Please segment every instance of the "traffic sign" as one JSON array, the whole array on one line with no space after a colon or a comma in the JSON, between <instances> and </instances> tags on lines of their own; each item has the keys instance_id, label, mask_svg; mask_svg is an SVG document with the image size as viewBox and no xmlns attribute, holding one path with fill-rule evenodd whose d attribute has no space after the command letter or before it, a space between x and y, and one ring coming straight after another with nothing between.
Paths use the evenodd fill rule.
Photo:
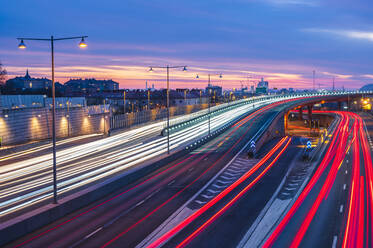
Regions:
<instances>
[{"instance_id":1,"label":"traffic sign","mask_svg":"<svg viewBox=\"0 0 373 248\"><path fill-rule=\"evenodd\" d=\"M311 141L307 141L307 148L309 148L309 150L312 146L312 145Z\"/></svg>"}]
</instances>

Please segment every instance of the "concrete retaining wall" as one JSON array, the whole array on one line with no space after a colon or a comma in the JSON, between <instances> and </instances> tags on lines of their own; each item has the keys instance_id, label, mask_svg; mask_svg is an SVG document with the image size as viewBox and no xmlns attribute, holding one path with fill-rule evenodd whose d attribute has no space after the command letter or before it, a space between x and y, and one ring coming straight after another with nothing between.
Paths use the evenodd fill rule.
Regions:
<instances>
[{"instance_id":1,"label":"concrete retaining wall","mask_svg":"<svg viewBox=\"0 0 373 248\"><path fill-rule=\"evenodd\" d=\"M271 140L276 137L283 137L285 136L284 117L284 113L286 112L279 112L273 120L267 129L256 143L256 150L259 151L262 146L267 142L270 140Z\"/></svg>"},{"instance_id":2,"label":"concrete retaining wall","mask_svg":"<svg viewBox=\"0 0 373 248\"><path fill-rule=\"evenodd\" d=\"M3 115L0 116L0 136L2 139L2 144L5 145L21 143L38 140L50 139L52 135L52 111L48 108L29 108L25 109L3 110ZM58 138L88 134L97 133L103 133L105 128L107 130L109 123L108 119L105 119L103 114L99 114L89 115L87 108L76 107L78 108L70 108L68 111L66 108L60 109L56 109L56 134Z\"/></svg>"}]
</instances>

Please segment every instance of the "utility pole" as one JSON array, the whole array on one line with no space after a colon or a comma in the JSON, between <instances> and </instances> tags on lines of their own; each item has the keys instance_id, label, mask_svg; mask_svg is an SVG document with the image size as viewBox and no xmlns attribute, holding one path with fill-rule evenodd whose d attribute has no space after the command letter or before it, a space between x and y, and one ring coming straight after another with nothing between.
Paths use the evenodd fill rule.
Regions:
<instances>
[{"instance_id":1,"label":"utility pole","mask_svg":"<svg viewBox=\"0 0 373 248\"><path fill-rule=\"evenodd\" d=\"M313 70L313 89L315 92L315 70Z\"/></svg>"},{"instance_id":2,"label":"utility pole","mask_svg":"<svg viewBox=\"0 0 373 248\"><path fill-rule=\"evenodd\" d=\"M60 38L54 38L54 35L49 38L17 38L20 42L18 48L23 49L27 48L23 40L44 41L50 42L51 54L51 65L52 87L52 143L53 165L53 203L56 204L58 203L57 194L57 177L56 144L56 111L55 100L56 96L55 91L55 80L54 47L54 42L57 41L76 39L81 39L80 44L79 42L79 47L83 48L88 47L84 39L89 36L68 37Z\"/></svg>"},{"instance_id":3,"label":"utility pole","mask_svg":"<svg viewBox=\"0 0 373 248\"><path fill-rule=\"evenodd\" d=\"M123 110L123 114L127 113L126 112L126 92L124 88L123 93L123 97L124 103Z\"/></svg>"},{"instance_id":4,"label":"utility pole","mask_svg":"<svg viewBox=\"0 0 373 248\"><path fill-rule=\"evenodd\" d=\"M149 89L147 90L148 96L148 111L150 108L150 90Z\"/></svg>"},{"instance_id":5,"label":"utility pole","mask_svg":"<svg viewBox=\"0 0 373 248\"><path fill-rule=\"evenodd\" d=\"M221 80L222 76L222 73L216 74L210 74L209 72L208 77L208 85L207 89L208 97L208 133L210 136L211 130L211 109L210 111L211 105L211 96L212 90L211 79L211 75L218 75ZM216 92L214 89L214 103L216 103ZM196 77L198 80L199 76L199 75L197 75Z\"/></svg>"},{"instance_id":6,"label":"utility pole","mask_svg":"<svg viewBox=\"0 0 373 248\"><path fill-rule=\"evenodd\" d=\"M332 90L334 93L335 89L335 77L333 77L333 85Z\"/></svg>"},{"instance_id":7,"label":"utility pole","mask_svg":"<svg viewBox=\"0 0 373 248\"><path fill-rule=\"evenodd\" d=\"M67 117L66 115L67 119L67 123L68 133L68 138L70 135L70 112L69 110L70 102L68 98L67 103Z\"/></svg>"},{"instance_id":8,"label":"utility pole","mask_svg":"<svg viewBox=\"0 0 373 248\"><path fill-rule=\"evenodd\" d=\"M149 70L151 72L153 72L153 68L167 69L166 70L167 88L167 103L166 101L167 109L167 152L169 155L170 151L170 112L169 108L170 106L169 93L170 89L169 84L169 71L170 69L179 68L183 68L183 71L187 71L187 67L186 65L182 66L171 66L167 65L165 66L156 66L158 67L151 66Z\"/></svg>"},{"instance_id":9,"label":"utility pole","mask_svg":"<svg viewBox=\"0 0 373 248\"><path fill-rule=\"evenodd\" d=\"M210 74L208 74L208 133L210 136L210 106L211 102L210 104L211 98L211 87Z\"/></svg>"}]
</instances>

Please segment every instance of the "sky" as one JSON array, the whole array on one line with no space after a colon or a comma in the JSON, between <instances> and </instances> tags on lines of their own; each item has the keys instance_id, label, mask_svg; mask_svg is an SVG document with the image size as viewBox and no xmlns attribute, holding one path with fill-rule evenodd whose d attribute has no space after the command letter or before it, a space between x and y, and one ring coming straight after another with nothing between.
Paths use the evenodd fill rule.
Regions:
<instances>
[{"instance_id":1,"label":"sky","mask_svg":"<svg viewBox=\"0 0 373 248\"><path fill-rule=\"evenodd\" d=\"M175 68L170 71L171 88L194 88L206 86L207 74L212 74L212 83L227 89L250 86L262 77L269 82L271 88L313 88L313 70L316 76L316 88L330 89L334 78L336 88L356 89L368 83L373 83L373 1L367 0L202 0L88 0L66 0L62 1L34 0L4 0L0 9L0 61L8 72L8 78L23 75L28 67L32 77L50 77L50 43L41 41L25 41L27 48L23 50L18 49L17 37L49 38L53 34L55 38L86 35L88 47L84 49L78 47L79 40L59 41L55 43L56 80L63 83L71 78L83 78L112 79L120 83L120 88L145 88L145 80L159 88L165 87L165 69L155 69L153 73L148 71L149 66L188 66L187 73ZM223 74L223 79L218 77L219 72Z\"/></svg>"}]
</instances>

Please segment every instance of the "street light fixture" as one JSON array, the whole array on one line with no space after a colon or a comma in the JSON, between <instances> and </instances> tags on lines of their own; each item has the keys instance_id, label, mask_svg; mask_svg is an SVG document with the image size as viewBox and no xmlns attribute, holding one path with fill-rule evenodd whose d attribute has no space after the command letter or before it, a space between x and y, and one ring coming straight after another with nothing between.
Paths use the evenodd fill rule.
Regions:
<instances>
[{"instance_id":1,"label":"street light fixture","mask_svg":"<svg viewBox=\"0 0 373 248\"><path fill-rule=\"evenodd\" d=\"M211 76L219 76L219 78L223 78L222 73L219 73L215 74L208 74L208 135L210 135L211 131L211 120L210 122L211 116L210 118L211 114L210 108L211 102L211 88L210 90L211 84ZM196 78L198 79L200 78L198 74L197 74Z\"/></svg>"},{"instance_id":2,"label":"street light fixture","mask_svg":"<svg viewBox=\"0 0 373 248\"><path fill-rule=\"evenodd\" d=\"M81 39L80 44L79 42L79 47L83 48L87 47L87 43L83 40L89 36L68 37L60 38L55 38L52 36L49 38L16 38L21 41L20 42L18 46L18 48L23 49L27 48L26 47L24 40L46 41L50 42L51 52L51 63L52 85L52 132L53 154L53 203L57 205L57 178L56 155L56 125L55 121L56 117L55 102L55 92L54 63L54 41L68 40L77 39Z\"/></svg>"},{"instance_id":3,"label":"street light fixture","mask_svg":"<svg viewBox=\"0 0 373 248\"><path fill-rule=\"evenodd\" d=\"M154 72L153 68L166 69L167 75L167 152L169 155L170 151L170 142L169 121L170 117L169 106L169 71L170 69L183 68L182 71L187 71L187 67L186 65L182 66L172 66L166 65L168 66L150 66L149 68L149 72Z\"/></svg>"},{"instance_id":4,"label":"street light fixture","mask_svg":"<svg viewBox=\"0 0 373 248\"><path fill-rule=\"evenodd\" d=\"M27 48L26 47L26 44L25 46L23 39L21 39L20 44L19 43L18 48L23 49Z\"/></svg>"},{"instance_id":5,"label":"street light fixture","mask_svg":"<svg viewBox=\"0 0 373 248\"><path fill-rule=\"evenodd\" d=\"M80 49L81 48L86 48L87 47L87 43L86 45L85 41L83 36L79 44Z\"/></svg>"}]
</instances>

